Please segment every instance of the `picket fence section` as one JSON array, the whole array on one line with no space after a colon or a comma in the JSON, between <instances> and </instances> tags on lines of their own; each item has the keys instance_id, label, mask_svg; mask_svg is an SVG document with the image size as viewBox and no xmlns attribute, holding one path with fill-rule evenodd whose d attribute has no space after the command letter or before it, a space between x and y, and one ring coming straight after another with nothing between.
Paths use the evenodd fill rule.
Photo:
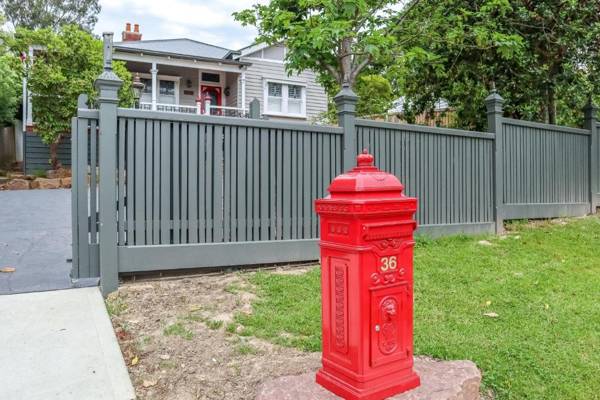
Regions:
<instances>
[{"instance_id":1,"label":"picket fence section","mask_svg":"<svg viewBox=\"0 0 600 400\"><path fill-rule=\"evenodd\" d=\"M98 126L99 112L95 110L88 110L81 108L78 111L78 116L72 120L71 146L72 178L71 202L72 212L72 277L77 278L92 278L100 276L99 251L98 190L98 177L99 131ZM86 97L80 97L79 107L85 107Z\"/></svg>"},{"instance_id":2,"label":"picket fence section","mask_svg":"<svg viewBox=\"0 0 600 400\"><path fill-rule=\"evenodd\" d=\"M503 119L503 165L503 215L505 219L526 218L543 218L572 215L584 215L590 211L590 157L589 144L591 132L587 130L562 127L509 119Z\"/></svg>"},{"instance_id":3,"label":"picket fence section","mask_svg":"<svg viewBox=\"0 0 600 400\"><path fill-rule=\"evenodd\" d=\"M100 278L104 294L117 289L119 273L318 260L319 223L313 209L313 201L326 195L326 189L333 178L354 165L356 153L365 148L374 155L377 167L395 174L405 186L406 195L418 197L418 234L436 236L457 233L501 232L505 219L577 216L595 212L600 200L600 130L594 106L585 109L585 130L508 119L503 117L502 99L495 91L486 99L488 133L370 121L355 118L356 96L346 87L335 99L338 107L340 128L297 123L117 108L117 92L121 83L111 70L111 41L105 37L105 70L96 83L100 93L98 110L87 110L83 96L72 128L73 192L73 278Z\"/></svg>"},{"instance_id":4,"label":"picket fence section","mask_svg":"<svg viewBox=\"0 0 600 400\"><path fill-rule=\"evenodd\" d=\"M443 234L492 232L494 227L493 170L493 134L413 125L356 120L357 148L367 150L373 154L379 167L397 176L403 184L407 195L419 198L416 218L419 225L418 233L438 236Z\"/></svg>"}]
</instances>

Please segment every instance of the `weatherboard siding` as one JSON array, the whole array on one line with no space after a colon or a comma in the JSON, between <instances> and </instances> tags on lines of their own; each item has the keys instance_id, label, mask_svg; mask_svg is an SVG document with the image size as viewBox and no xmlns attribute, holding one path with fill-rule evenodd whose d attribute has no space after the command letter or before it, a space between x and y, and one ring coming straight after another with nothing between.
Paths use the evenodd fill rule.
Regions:
<instances>
[{"instance_id":1,"label":"weatherboard siding","mask_svg":"<svg viewBox=\"0 0 600 400\"><path fill-rule=\"evenodd\" d=\"M298 75L288 76L283 62L274 60L263 60L253 57L249 58L242 58L241 61L247 61L253 63L248 68L246 72L246 109L254 98L259 99L261 106L261 115L264 111L264 82L267 80L272 80L288 82L292 84L296 83L305 86L306 90L306 120L313 120L327 110L327 97L325 91L316 81L316 75L311 71L305 71ZM269 116L269 119L300 120L298 118L273 117Z\"/></svg>"}]
</instances>

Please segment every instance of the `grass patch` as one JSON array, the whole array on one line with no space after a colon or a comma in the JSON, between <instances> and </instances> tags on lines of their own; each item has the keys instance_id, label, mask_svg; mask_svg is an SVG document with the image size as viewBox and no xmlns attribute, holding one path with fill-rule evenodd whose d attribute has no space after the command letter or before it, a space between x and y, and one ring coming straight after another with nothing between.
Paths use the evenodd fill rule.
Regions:
<instances>
[{"instance_id":1,"label":"grass patch","mask_svg":"<svg viewBox=\"0 0 600 400\"><path fill-rule=\"evenodd\" d=\"M176 322L166 327L162 333L166 336L179 336L187 340L191 340L194 336L192 331L187 328L180 322Z\"/></svg>"},{"instance_id":2,"label":"grass patch","mask_svg":"<svg viewBox=\"0 0 600 400\"><path fill-rule=\"evenodd\" d=\"M111 317L115 316L117 317L124 313L127 309L127 305L124 297L117 295L112 295L114 296L109 296L105 302L106 308L108 313Z\"/></svg>"},{"instance_id":3,"label":"grass patch","mask_svg":"<svg viewBox=\"0 0 600 400\"><path fill-rule=\"evenodd\" d=\"M473 237L457 236L435 240L419 238L415 251L415 353L443 359L469 359L475 361L483 373L484 388L493 390L497 399L600 399L600 297L600 219L596 217L569 220L566 224L551 222L525 223L521 221L508 226L509 234L503 237ZM258 273L250 278L260 298L253 304L253 315L236 315L237 322L243 324L247 333L283 345L296 347L309 351L320 351L320 277L318 269L299 276ZM489 241L491 245L477 244L482 239Z\"/></svg>"},{"instance_id":4,"label":"grass patch","mask_svg":"<svg viewBox=\"0 0 600 400\"><path fill-rule=\"evenodd\" d=\"M206 324L209 329L216 330L220 329L223 325L223 321L219 320L208 320L207 319Z\"/></svg>"},{"instance_id":5,"label":"grass patch","mask_svg":"<svg viewBox=\"0 0 600 400\"><path fill-rule=\"evenodd\" d=\"M246 343L240 343L235 348L237 353L241 355L254 355L258 353L258 349L250 344Z\"/></svg>"},{"instance_id":6,"label":"grass patch","mask_svg":"<svg viewBox=\"0 0 600 400\"><path fill-rule=\"evenodd\" d=\"M230 284L224 288L224 291L231 294L236 294L243 290L239 283L232 283Z\"/></svg>"}]
</instances>

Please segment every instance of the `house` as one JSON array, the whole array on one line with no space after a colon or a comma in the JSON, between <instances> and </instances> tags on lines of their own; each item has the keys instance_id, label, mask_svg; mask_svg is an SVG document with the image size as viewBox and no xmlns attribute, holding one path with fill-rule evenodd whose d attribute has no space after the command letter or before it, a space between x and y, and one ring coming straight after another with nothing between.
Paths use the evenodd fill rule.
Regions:
<instances>
[{"instance_id":1,"label":"house","mask_svg":"<svg viewBox=\"0 0 600 400\"><path fill-rule=\"evenodd\" d=\"M127 23L120 42L113 43L113 59L125 62L127 69L144 83L139 105L142 109L166 112L177 112L239 117L247 117L250 102L258 98L261 118L292 121L312 122L327 109L327 96L322 86L317 83L315 72L305 71L297 75L288 76L284 63L286 48L282 45L254 44L238 50L229 49L186 38L151 40L143 40L139 25ZM31 104L31 96L23 80L23 122L19 145L23 148L24 167L27 173L50 168L48 163L49 151L47 147L34 132L34 113ZM59 161L66 166L70 166L70 141L65 137L58 147ZM31 47L28 59L33 59L38 48Z\"/></svg>"},{"instance_id":2,"label":"house","mask_svg":"<svg viewBox=\"0 0 600 400\"><path fill-rule=\"evenodd\" d=\"M114 59L124 61L128 70L139 77L144 84L139 106L144 109L171 112L198 113L225 116L243 116L248 112L250 102L255 98L260 101L260 114L266 118L305 121L310 121L327 110L327 96L322 86L317 83L315 74L309 70L298 75L288 76L285 70L284 61L286 48L282 45L253 45L237 50L229 49L186 38L154 40L144 40L137 24L132 27L128 22L122 34L122 41L114 44Z\"/></svg>"}]
</instances>

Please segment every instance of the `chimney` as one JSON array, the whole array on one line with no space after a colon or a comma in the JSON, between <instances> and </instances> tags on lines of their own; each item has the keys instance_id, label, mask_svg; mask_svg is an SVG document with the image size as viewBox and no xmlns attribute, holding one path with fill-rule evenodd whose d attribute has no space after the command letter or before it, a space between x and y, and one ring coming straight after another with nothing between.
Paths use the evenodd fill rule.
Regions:
<instances>
[{"instance_id":1,"label":"chimney","mask_svg":"<svg viewBox=\"0 0 600 400\"><path fill-rule=\"evenodd\" d=\"M139 30L139 24L134 24L134 29L132 32L131 27L131 23L127 22L129 23L126 23L125 31L122 32L122 41L126 42L127 41L139 41L142 39L142 35Z\"/></svg>"}]
</instances>

